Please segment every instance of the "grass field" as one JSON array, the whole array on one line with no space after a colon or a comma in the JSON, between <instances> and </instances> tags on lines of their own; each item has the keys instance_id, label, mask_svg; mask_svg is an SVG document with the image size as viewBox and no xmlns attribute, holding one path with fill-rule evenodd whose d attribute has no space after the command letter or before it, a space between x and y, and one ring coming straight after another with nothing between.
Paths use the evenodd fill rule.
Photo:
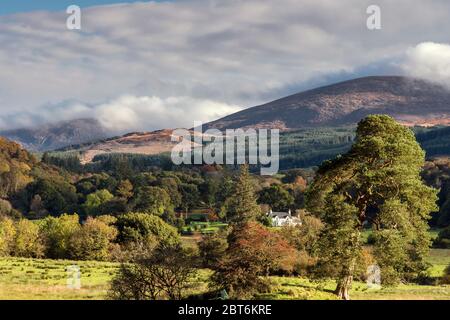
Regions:
<instances>
[{"instance_id":1,"label":"grass field","mask_svg":"<svg viewBox=\"0 0 450 320\"><path fill-rule=\"evenodd\" d=\"M205 234L209 234L214 233L226 227L228 225L227 224L219 222L191 222L190 224L182 228L183 234L192 234L196 233Z\"/></svg>"},{"instance_id":2,"label":"grass field","mask_svg":"<svg viewBox=\"0 0 450 320\"><path fill-rule=\"evenodd\" d=\"M108 289L108 283L115 273L119 265L113 263L93 262L58 260L49 260L14 258L0 258L0 299L90 299L104 299ZM81 289L68 289L67 284L68 272L65 270L72 265L79 266L81 274Z\"/></svg>"},{"instance_id":3,"label":"grass field","mask_svg":"<svg viewBox=\"0 0 450 320\"><path fill-rule=\"evenodd\" d=\"M119 265L115 263L59 260L47 260L16 258L0 258L0 300L9 299L81 299L86 300L105 299L110 281L118 269ZM351 291L351 299L413 299L417 300L426 299L450 299L450 285L425 286L410 284L391 287L384 287L378 290L368 289L367 284L355 282ZM270 277L273 284L273 289L271 293L263 294L257 297L263 299L336 299L332 292L336 284L332 281L313 282L305 278L291 277ZM450 250L438 249L432 249L428 261L433 265L430 269L430 275L434 277L440 277L446 266L450 264ZM81 289L72 289L67 286L68 273L65 269L73 265L79 266L81 274ZM189 293L201 293L207 290L206 280L211 272L202 269L193 281L192 287Z\"/></svg>"}]
</instances>

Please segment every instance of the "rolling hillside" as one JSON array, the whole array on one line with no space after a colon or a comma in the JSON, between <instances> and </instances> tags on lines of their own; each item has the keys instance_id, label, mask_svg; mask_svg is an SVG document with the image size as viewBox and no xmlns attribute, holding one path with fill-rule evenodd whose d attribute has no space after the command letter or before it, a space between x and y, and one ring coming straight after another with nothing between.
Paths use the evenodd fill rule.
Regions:
<instances>
[{"instance_id":1,"label":"rolling hillside","mask_svg":"<svg viewBox=\"0 0 450 320\"><path fill-rule=\"evenodd\" d=\"M206 127L219 129L255 127L279 128L283 130L325 127L332 127L355 124L369 114L387 114L392 116L400 122L411 126L415 125L428 126L450 124L450 91L440 86L420 80L396 76L375 76L356 79L310 90L289 96L263 105L250 108L209 123Z\"/></svg>"},{"instance_id":2,"label":"rolling hillside","mask_svg":"<svg viewBox=\"0 0 450 320\"><path fill-rule=\"evenodd\" d=\"M29 151L40 152L56 149L72 145L95 141L107 137L108 133L100 124L96 119L77 119L75 120L67 121L50 124L33 128L26 128L4 131L0 131L0 135L20 144Z\"/></svg>"},{"instance_id":3,"label":"rolling hillside","mask_svg":"<svg viewBox=\"0 0 450 320\"><path fill-rule=\"evenodd\" d=\"M366 115L376 113L389 114L405 125L414 126L420 142L429 156L450 154L450 130L444 127L450 124L450 92L439 86L424 81L401 77L367 77L344 82L303 92L239 112L205 125L205 128L217 128L222 130L230 128L265 127L282 129L280 152L282 168L303 167L313 166L348 150L353 140L356 123ZM92 162L98 155L123 154L156 155L171 151L175 143L171 141L171 128L152 132L132 133L119 137L104 139L96 142L81 144L60 150L80 154L82 164ZM51 145L58 145L58 139L52 135ZM47 138L41 142L40 146L47 147L49 143ZM65 136L61 139L66 142Z\"/></svg>"}]
</instances>

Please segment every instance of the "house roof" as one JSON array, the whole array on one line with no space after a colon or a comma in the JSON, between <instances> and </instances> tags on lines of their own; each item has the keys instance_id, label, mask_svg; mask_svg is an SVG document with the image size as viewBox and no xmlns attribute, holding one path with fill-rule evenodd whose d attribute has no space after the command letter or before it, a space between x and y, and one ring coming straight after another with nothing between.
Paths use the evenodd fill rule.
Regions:
<instances>
[{"instance_id":1,"label":"house roof","mask_svg":"<svg viewBox=\"0 0 450 320\"><path fill-rule=\"evenodd\" d=\"M272 218L278 217L279 218L285 218L291 215L290 214L289 212L269 212L268 215Z\"/></svg>"}]
</instances>

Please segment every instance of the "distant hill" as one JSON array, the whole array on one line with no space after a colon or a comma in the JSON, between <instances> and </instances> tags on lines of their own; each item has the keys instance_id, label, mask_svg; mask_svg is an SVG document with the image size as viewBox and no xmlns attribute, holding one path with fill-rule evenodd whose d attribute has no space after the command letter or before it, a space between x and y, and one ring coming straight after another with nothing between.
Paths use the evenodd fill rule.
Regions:
<instances>
[{"instance_id":1,"label":"distant hill","mask_svg":"<svg viewBox=\"0 0 450 320\"><path fill-rule=\"evenodd\" d=\"M36 163L36 159L19 145L16 143L0 137L0 204L4 203L2 199L7 197L26 185L32 180L29 174L33 167ZM0 215L4 213L0 211Z\"/></svg>"},{"instance_id":2,"label":"distant hill","mask_svg":"<svg viewBox=\"0 0 450 320\"><path fill-rule=\"evenodd\" d=\"M392 77L371 77L361 78L311 90L280 99L267 104L242 111L205 125L204 128L217 128L222 130L231 128L264 127L284 129L280 141L280 158L282 168L305 167L316 165L339 154L347 151L352 143L357 122L369 114L389 114L405 125L423 127L415 131L421 134L417 137L429 155L450 154L447 145L450 129L435 129L435 125L450 126L450 92L442 87L425 81L402 77L390 76ZM156 155L171 151L175 143L171 142L171 128L152 132L132 133L122 136L71 147L62 151L80 154L82 163L90 163L96 156L112 154L127 154Z\"/></svg>"},{"instance_id":3,"label":"distant hill","mask_svg":"<svg viewBox=\"0 0 450 320\"><path fill-rule=\"evenodd\" d=\"M80 159L82 164L88 163L94 160L95 157L107 154L128 154L155 155L170 152L178 142L172 142L171 139L173 129L165 129L151 132L133 132L122 136L105 139L91 143L76 145L71 146L57 150L57 154L65 153L70 154L75 152L80 155ZM190 146L186 143L186 147L190 150ZM199 146L194 143L194 147Z\"/></svg>"},{"instance_id":4,"label":"distant hill","mask_svg":"<svg viewBox=\"0 0 450 320\"><path fill-rule=\"evenodd\" d=\"M67 121L49 124L33 128L26 128L4 131L0 131L0 135L20 144L29 151L38 152L53 150L71 145L75 145L98 140L107 137L108 134L98 121L94 119L77 119L75 120Z\"/></svg>"},{"instance_id":5,"label":"distant hill","mask_svg":"<svg viewBox=\"0 0 450 320\"><path fill-rule=\"evenodd\" d=\"M355 124L369 114L387 114L392 116L400 122L410 126L414 125L429 126L450 124L450 91L441 86L421 80L396 76L375 76L355 79L295 94L263 105L250 108L209 123L204 127L221 129L244 128L250 127L257 128L278 128L283 130L305 128L330 127Z\"/></svg>"}]
</instances>

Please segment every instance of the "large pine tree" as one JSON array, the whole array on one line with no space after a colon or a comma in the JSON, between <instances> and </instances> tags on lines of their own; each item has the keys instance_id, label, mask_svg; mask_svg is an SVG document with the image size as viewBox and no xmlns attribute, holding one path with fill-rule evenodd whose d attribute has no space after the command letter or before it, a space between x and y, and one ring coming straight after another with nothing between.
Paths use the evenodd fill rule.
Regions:
<instances>
[{"instance_id":1,"label":"large pine tree","mask_svg":"<svg viewBox=\"0 0 450 320\"><path fill-rule=\"evenodd\" d=\"M322 218L325 226L320 243L320 261L324 270L328 270L338 281L336 292L341 298L349 299L349 291L357 262L362 250L361 235L364 225L368 224L373 227L375 236L374 255L377 263L381 268L382 279L385 283L416 276L426 269L425 257L430 244L427 221L430 217L430 212L436 210L436 190L426 186L421 179L420 173L425 161L425 153L416 141L412 131L396 122L391 117L382 115L372 115L361 121L358 126L356 141L348 153L324 164L320 167L314 182L308 191L307 204L309 210Z\"/></svg>"}]
</instances>

